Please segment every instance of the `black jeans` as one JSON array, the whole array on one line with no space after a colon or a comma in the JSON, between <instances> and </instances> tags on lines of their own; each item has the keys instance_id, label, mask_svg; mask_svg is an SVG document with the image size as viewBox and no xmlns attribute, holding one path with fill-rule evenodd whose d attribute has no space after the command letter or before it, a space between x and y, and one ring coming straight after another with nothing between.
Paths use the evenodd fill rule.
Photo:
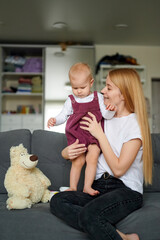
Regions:
<instances>
[{"instance_id":1,"label":"black jeans","mask_svg":"<svg viewBox=\"0 0 160 240\"><path fill-rule=\"evenodd\" d=\"M73 227L79 230L86 232L92 240L122 240L122 239L117 232L115 226L118 222L124 218L132 212L142 206L143 199L142 194L132 190L124 185L124 184L121 180L109 175L106 173L99 179L94 181L92 187L101 193L97 196L91 196L88 194L81 192L77 192L67 191L59 193L53 196L50 203L50 208L52 213L58 217L62 219L68 224Z\"/></svg>"}]
</instances>

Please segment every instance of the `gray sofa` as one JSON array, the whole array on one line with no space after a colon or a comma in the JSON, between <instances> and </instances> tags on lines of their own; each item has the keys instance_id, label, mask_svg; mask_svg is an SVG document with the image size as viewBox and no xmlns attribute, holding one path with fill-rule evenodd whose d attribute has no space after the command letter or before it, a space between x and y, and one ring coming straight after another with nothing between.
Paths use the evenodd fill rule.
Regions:
<instances>
[{"instance_id":1,"label":"gray sofa","mask_svg":"<svg viewBox=\"0 0 160 240\"><path fill-rule=\"evenodd\" d=\"M9 150L11 146L15 146L21 143L27 148L29 153L33 153L39 156L39 162L37 166L41 169L46 176L50 179L52 184L49 190L58 190L60 186L69 186L69 180L70 162L61 157L61 151L66 145L66 139L64 134L51 132L43 130L37 130L32 133L28 130L20 130L14 130L0 133L0 240L70 240L89 240L87 234L78 231L65 224L65 223L50 213L49 203L40 203L33 205L32 209L16 210L6 210L6 204L7 194L4 185L4 180L5 174L10 164ZM135 232L139 234L141 240L160 240L160 162L160 134L153 134L152 138L154 157L154 171L153 184L152 186L144 187L144 204L142 208L134 212L117 224L118 229L125 233L130 233ZM82 190L83 178L83 174L82 174L79 186L79 190Z\"/></svg>"}]
</instances>

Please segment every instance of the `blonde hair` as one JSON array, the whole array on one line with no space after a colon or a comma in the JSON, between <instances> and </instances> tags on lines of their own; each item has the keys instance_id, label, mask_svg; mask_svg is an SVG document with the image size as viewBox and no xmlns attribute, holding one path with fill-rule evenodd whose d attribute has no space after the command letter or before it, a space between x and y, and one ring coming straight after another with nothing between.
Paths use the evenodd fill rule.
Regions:
<instances>
[{"instance_id":1,"label":"blonde hair","mask_svg":"<svg viewBox=\"0 0 160 240\"><path fill-rule=\"evenodd\" d=\"M123 68L125 69L119 69L111 70L109 73L110 80L119 88L124 98L126 105L127 110L131 112L135 112L136 113L141 132L143 149L143 168L145 184L151 184L152 182L152 166L153 162L152 151L152 146L151 137L147 114L145 97L144 96L141 82L138 73L133 69L127 68Z\"/></svg>"},{"instance_id":2,"label":"blonde hair","mask_svg":"<svg viewBox=\"0 0 160 240\"><path fill-rule=\"evenodd\" d=\"M70 79L72 75L82 73L80 72L85 72L87 76L87 77L89 80L94 78L93 77L92 70L88 64L80 62L77 63L71 66L70 70L69 71L69 77Z\"/></svg>"}]
</instances>

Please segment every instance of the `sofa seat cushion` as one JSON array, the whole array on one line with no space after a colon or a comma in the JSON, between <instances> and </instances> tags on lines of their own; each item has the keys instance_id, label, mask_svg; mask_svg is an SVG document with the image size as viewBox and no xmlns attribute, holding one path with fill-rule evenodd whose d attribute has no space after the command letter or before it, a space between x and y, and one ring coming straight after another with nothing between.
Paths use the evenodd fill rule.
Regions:
<instances>
[{"instance_id":1,"label":"sofa seat cushion","mask_svg":"<svg viewBox=\"0 0 160 240\"><path fill-rule=\"evenodd\" d=\"M25 129L21 129L19 130L15 130L3 132L0 132L0 193L6 193L6 190L4 186L4 180L6 172L8 169L10 165L10 149L12 146L16 146L20 144L21 142L22 144L23 142L24 148L25 146L30 154L31 148L31 133L29 130Z\"/></svg>"},{"instance_id":2,"label":"sofa seat cushion","mask_svg":"<svg viewBox=\"0 0 160 240\"><path fill-rule=\"evenodd\" d=\"M1 240L40 240L50 240L48 239L57 240L89 240L86 234L75 229L71 227L66 224L61 220L56 217L50 212L49 203L41 203L33 205L33 207L29 209L19 210L7 210L5 202L7 198L7 194L0 194L0 229L1 227L0 236Z\"/></svg>"},{"instance_id":3,"label":"sofa seat cushion","mask_svg":"<svg viewBox=\"0 0 160 240\"><path fill-rule=\"evenodd\" d=\"M49 203L45 204L41 203L33 205L32 209L16 210L7 211L5 202L7 198L7 194L0 194L0 213L1 211L0 224L1 228L0 235L0 239L9 239L16 240L23 239L42 240L46 239L61 240L89 240L88 236L84 233L77 230L67 225L61 220L56 217L50 212ZM125 233L138 233L140 237L140 240L158 240L160 232L159 230L160 214L160 193L144 193L144 204L142 208L132 213L124 219L118 223L116 227L121 231Z\"/></svg>"}]
</instances>

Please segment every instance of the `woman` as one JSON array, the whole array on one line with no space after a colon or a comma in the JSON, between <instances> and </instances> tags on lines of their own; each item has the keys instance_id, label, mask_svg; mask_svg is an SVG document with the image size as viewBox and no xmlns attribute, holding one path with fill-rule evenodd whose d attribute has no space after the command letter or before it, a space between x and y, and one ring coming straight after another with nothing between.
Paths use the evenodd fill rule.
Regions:
<instances>
[{"instance_id":1,"label":"woman","mask_svg":"<svg viewBox=\"0 0 160 240\"><path fill-rule=\"evenodd\" d=\"M102 92L104 96L104 102L106 106L109 103L115 105L117 110L115 116L110 120L105 120L104 132L93 114L90 113L91 119L85 117L81 123L84 124L82 128L91 133L99 142L102 152L98 161L96 177L92 187L100 192L99 196L94 196L81 192L63 192L55 195L51 200L51 212L75 228L88 233L90 239L101 240L113 239L114 240L139 240L138 234L124 234L114 228L116 224L132 212L142 206L143 196L143 177L146 184L151 184L152 180L152 157L151 138L150 134L145 101L141 84L140 79L136 71L132 69L118 69L110 71L106 81L106 85ZM64 158L73 160L79 155L86 150L82 144L78 144L78 140L71 146L66 148L61 152ZM142 160L143 153L143 162Z\"/></svg>"}]
</instances>

